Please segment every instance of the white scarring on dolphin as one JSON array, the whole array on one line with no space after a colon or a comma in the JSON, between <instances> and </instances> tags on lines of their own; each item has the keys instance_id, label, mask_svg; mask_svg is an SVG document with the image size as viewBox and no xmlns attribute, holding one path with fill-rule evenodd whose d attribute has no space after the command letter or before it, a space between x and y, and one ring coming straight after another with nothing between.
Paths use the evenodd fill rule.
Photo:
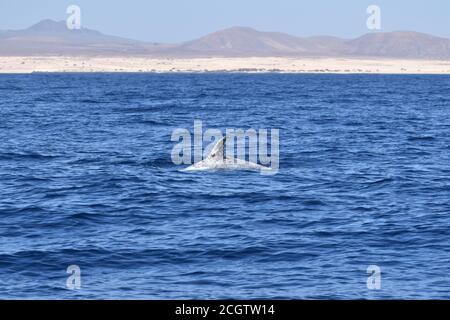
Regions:
<instances>
[{"instance_id":1,"label":"white scarring on dolphin","mask_svg":"<svg viewBox=\"0 0 450 320\"><path fill-rule=\"evenodd\" d=\"M272 169L269 167L262 166L258 164L235 158L226 157L224 151L226 136L219 141L214 146L212 150L207 156L204 160L198 162L182 170L183 171L189 171L212 170L236 170L269 171Z\"/></svg>"}]
</instances>

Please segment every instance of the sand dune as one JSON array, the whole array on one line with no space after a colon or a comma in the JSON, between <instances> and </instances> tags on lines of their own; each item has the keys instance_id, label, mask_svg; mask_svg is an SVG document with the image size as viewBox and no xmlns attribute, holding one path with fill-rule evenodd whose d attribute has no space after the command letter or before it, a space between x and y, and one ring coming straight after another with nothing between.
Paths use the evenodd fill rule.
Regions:
<instances>
[{"instance_id":1,"label":"sand dune","mask_svg":"<svg viewBox=\"0 0 450 320\"><path fill-rule=\"evenodd\" d=\"M0 73L63 72L278 72L301 73L383 73L406 74L450 74L450 61L428 60L394 59L319 58L260 57L238 58L201 58L185 59L130 57L70 57L66 56L46 57L0 57Z\"/></svg>"}]
</instances>

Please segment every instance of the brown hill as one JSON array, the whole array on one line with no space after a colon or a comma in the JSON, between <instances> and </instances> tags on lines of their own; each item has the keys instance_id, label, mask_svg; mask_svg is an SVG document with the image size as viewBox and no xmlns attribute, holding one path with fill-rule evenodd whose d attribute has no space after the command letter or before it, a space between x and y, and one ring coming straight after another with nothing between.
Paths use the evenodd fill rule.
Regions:
<instances>
[{"instance_id":1,"label":"brown hill","mask_svg":"<svg viewBox=\"0 0 450 320\"><path fill-rule=\"evenodd\" d=\"M355 39L348 40L328 36L306 37L297 37L283 33L275 32L262 32L246 27L234 27L212 33L198 39L178 44L159 44L132 40L106 35L90 29L68 30L64 22L57 22L50 20L44 20L27 29L12 31L0 31L0 55L4 56L61 55L97 55L101 56L116 55L137 55L167 57L254 56L309 56L332 57L365 57L382 58L386 57L412 59L450 59L450 39L437 37L421 33L404 31L400 32L378 33L370 33Z\"/></svg>"},{"instance_id":2,"label":"brown hill","mask_svg":"<svg viewBox=\"0 0 450 320\"><path fill-rule=\"evenodd\" d=\"M167 45L163 45L141 42L103 34L97 31L83 28L79 30L69 30L64 21L57 22L50 20L44 20L24 30L2 31L0 34L0 55L11 55L15 56L20 55L28 56L45 55L121 55L148 54L156 50L167 48Z\"/></svg>"}]
</instances>

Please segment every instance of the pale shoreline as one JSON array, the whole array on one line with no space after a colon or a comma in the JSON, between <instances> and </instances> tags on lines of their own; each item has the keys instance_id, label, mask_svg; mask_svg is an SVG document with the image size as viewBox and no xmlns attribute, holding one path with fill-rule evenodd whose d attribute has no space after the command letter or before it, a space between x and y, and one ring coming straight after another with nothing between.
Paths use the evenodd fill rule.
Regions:
<instances>
[{"instance_id":1,"label":"pale shoreline","mask_svg":"<svg viewBox=\"0 0 450 320\"><path fill-rule=\"evenodd\" d=\"M202 72L240 72L263 73L273 72L290 73L344 73L399 74L450 74L450 60L428 60L349 58L307 58L273 57L223 58L218 57L212 58L157 58L135 57L82 57L56 56L8 57L2 56L0 60L0 73L23 73L44 72L48 73L73 72L176 72L184 73L189 72L195 73Z\"/></svg>"}]
</instances>

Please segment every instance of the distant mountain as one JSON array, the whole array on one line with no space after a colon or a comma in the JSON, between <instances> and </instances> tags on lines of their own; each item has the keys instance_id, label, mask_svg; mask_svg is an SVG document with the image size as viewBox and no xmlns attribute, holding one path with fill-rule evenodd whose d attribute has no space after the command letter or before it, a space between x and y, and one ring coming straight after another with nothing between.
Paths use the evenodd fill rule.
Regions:
<instances>
[{"instance_id":1,"label":"distant mountain","mask_svg":"<svg viewBox=\"0 0 450 320\"><path fill-rule=\"evenodd\" d=\"M69 30L64 21L57 22L52 20L44 20L24 30L10 31L4 31L0 32L0 55L78 55L82 54L97 55L146 54L171 46L141 42L103 34L97 31L83 28L78 30Z\"/></svg>"},{"instance_id":2,"label":"distant mountain","mask_svg":"<svg viewBox=\"0 0 450 320\"><path fill-rule=\"evenodd\" d=\"M380 57L413 58L436 59L450 59L450 39L442 38L416 32L402 31L397 32L381 33L373 33L365 35L353 40L347 41L347 47L344 53L346 55L373 56Z\"/></svg>"},{"instance_id":3,"label":"distant mountain","mask_svg":"<svg viewBox=\"0 0 450 320\"><path fill-rule=\"evenodd\" d=\"M0 31L0 55L25 55L99 55L103 56L114 55L133 55L157 57L208 57L212 56L235 57L262 56L306 56L329 57L382 57L428 59L450 59L450 39L442 38L420 33L407 31L383 33L370 33L355 39L347 40L329 36L299 37L277 32L262 32L246 27L235 27L218 31L195 40L177 44L166 44L150 43L106 35L90 29L71 30L67 29L65 22L58 22L50 20L44 20L24 30L8 31Z\"/></svg>"},{"instance_id":4,"label":"distant mountain","mask_svg":"<svg viewBox=\"0 0 450 320\"><path fill-rule=\"evenodd\" d=\"M328 37L334 40L327 42L324 38L320 37L306 38L295 37L284 33L270 32L260 32L248 27L233 27L228 29L222 30L205 36L197 40L186 42L178 47L172 48L177 52L183 52L187 54L201 54L231 56L250 56L254 55L261 56L311 55L330 55L330 50L335 51L342 46L343 40L336 38Z\"/></svg>"},{"instance_id":5,"label":"distant mountain","mask_svg":"<svg viewBox=\"0 0 450 320\"><path fill-rule=\"evenodd\" d=\"M450 39L441 38L421 33L411 32L370 33L352 40L348 40L327 36L322 36L301 38L282 33L268 32L260 32L250 28L242 27L234 27L229 29L216 32L173 48L173 51L186 54L197 54L233 56L250 56L254 55L261 56L342 56L416 58L437 59L450 59Z\"/></svg>"}]
</instances>

